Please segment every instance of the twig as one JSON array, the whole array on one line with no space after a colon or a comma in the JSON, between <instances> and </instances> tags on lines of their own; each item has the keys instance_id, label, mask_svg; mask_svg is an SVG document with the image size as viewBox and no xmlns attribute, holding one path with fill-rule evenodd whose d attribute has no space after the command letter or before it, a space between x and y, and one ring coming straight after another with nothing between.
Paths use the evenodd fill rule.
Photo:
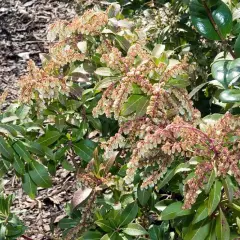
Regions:
<instances>
[{"instance_id":1,"label":"twig","mask_svg":"<svg viewBox=\"0 0 240 240\"><path fill-rule=\"evenodd\" d=\"M221 40L225 46L229 51L233 58L236 59L236 55L235 54L229 46L227 42L224 38L219 29L214 19L213 18L212 14L207 4L206 5L206 0L202 0L202 2L209 18L209 19L215 30L219 36Z\"/></svg>"},{"instance_id":2,"label":"twig","mask_svg":"<svg viewBox=\"0 0 240 240\"><path fill-rule=\"evenodd\" d=\"M33 240L33 239L28 237L24 235L21 235L21 237L27 240Z\"/></svg>"}]
</instances>

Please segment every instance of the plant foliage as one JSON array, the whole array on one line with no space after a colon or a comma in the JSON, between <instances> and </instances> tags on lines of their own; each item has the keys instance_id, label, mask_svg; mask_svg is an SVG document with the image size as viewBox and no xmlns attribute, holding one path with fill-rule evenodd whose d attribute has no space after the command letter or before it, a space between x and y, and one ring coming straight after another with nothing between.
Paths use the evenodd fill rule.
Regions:
<instances>
[{"instance_id":1,"label":"plant foliage","mask_svg":"<svg viewBox=\"0 0 240 240\"><path fill-rule=\"evenodd\" d=\"M70 21L60 20L51 25L48 31L48 39L53 42L48 54L41 54L42 68L37 67L32 60L28 65L28 74L20 78L20 99L0 114L0 177L11 171L21 180L24 191L32 198L36 197L39 187L48 188L52 186L51 176L54 176L59 166L75 172L79 182L79 189L74 195L72 201L67 207L67 215L58 223L65 239L111 239L150 239L154 240L165 239L201 240L208 239L226 240L238 239L240 232L240 166L239 158L240 132L239 104L240 100L239 80L240 76L239 40L240 28L239 5L233 1L229 4L221 1L192 0L188 2L173 0L166 3L161 1L155 5L146 1L143 8L139 8L139 1L112 3L104 11L98 8L88 10ZM10 211L12 196L0 197L0 218L0 239L14 239L23 234L25 227ZM218 111L206 116L205 104L206 100L220 106ZM200 91L198 98L190 99ZM4 102L5 93L0 100Z\"/></svg>"}]
</instances>

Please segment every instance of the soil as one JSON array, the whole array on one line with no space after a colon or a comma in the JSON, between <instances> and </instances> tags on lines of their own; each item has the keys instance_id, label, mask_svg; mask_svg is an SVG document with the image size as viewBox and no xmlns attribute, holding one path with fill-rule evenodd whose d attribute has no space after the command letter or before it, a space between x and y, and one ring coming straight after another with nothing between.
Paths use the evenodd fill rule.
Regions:
<instances>
[{"instance_id":1,"label":"soil","mask_svg":"<svg viewBox=\"0 0 240 240\"><path fill-rule=\"evenodd\" d=\"M18 94L18 87L17 82L20 76L26 73L26 66L27 62L30 58L34 60L38 66L40 64L39 53L47 53L49 44L46 39L46 31L48 25L58 19L70 19L76 14L73 0L66 1L60 0L0 0L0 95L4 90L8 89L9 93L7 99L7 104L15 100ZM49 189L38 189L38 194L37 198L33 200L28 197L22 190L20 181L9 173L3 180L6 195L14 193L16 197L14 203L13 210L28 227L25 235L31 239L37 240L50 239L59 239L60 236L59 231L52 232L52 227L57 225L58 221L65 216L64 208L66 204L71 198L76 189L73 174L63 169L59 169L56 175L53 179L53 187Z\"/></svg>"},{"instance_id":2,"label":"soil","mask_svg":"<svg viewBox=\"0 0 240 240\"><path fill-rule=\"evenodd\" d=\"M39 53L47 52L49 44L46 39L46 31L48 25L58 19L65 19L72 18L75 14L73 6L73 0L64 1L60 0L1 0L0 3L0 93L9 88L8 102L12 101L16 98L18 90L17 83L19 76L23 75L26 71L26 62L31 58L38 64L40 64Z\"/></svg>"}]
</instances>

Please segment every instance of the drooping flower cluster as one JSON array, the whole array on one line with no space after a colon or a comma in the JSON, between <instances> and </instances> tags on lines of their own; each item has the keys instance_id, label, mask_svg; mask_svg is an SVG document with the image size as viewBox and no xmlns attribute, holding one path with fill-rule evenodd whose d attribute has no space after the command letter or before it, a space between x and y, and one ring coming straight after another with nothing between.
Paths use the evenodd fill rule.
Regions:
<instances>
[{"instance_id":1,"label":"drooping flower cluster","mask_svg":"<svg viewBox=\"0 0 240 240\"><path fill-rule=\"evenodd\" d=\"M79 34L95 36L100 34L103 27L107 24L108 20L107 12L91 10L86 10L82 16L78 16L73 19L69 24L69 22L60 20L50 25L48 33L48 39L53 41L58 37L60 41L65 40L70 37L74 34L79 35Z\"/></svg>"},{"instance_id":2,"label":"drooping flower cluster","mask_svg":"<svg viewBox=\"0 0 240 240\"><path fill-rule=\"evenodd\" d=\"M137 43L132 46L129 49L126 57L123 57L120 51L115 47L109 46L110 52L106 53L102 51L107 49L107 45L101 48L100 53L103 53L101 59L110 69L121 71L122 76L120 81L116 86L113 84L109 86L103 94L102 98L93 112L95 118L99 115L104 114L109 117L112 112L116 119L121 119L121 111L124 104L133 91L133 84L137 85L145 95L150 97L146 112L157 124L162 123L167 123L173 116L180 115L186 116L187 120L190 120L194 118L194 110L191 101L189 101L186 90L177 88L169 88L165 86L169 80L187 72L188 68L188 64L184 61L177 64L171 67L167 67L167 64L163 63L154 63L150 54L142 47ZM158 78L156 84L151 78L151 74L156 74ZM136 59L138 59L139 63L135 64Z\"/></svg>"},{"instance_id":3,"label":"drooping flower cluster","mask_svg":"<svg viewBox=\"0 0 240 240\"><path fill-rule=\"evenodd\" d=\"M240 154L238 150L240 143L239 132L240 121L239 117L232 116L231 114L227 113L213 125L208 126L205 132L200 130L187 122L178 117L170 125L158 129L146 135L143 140L139 141L133 151L130 159L128 163L128 169L125 179L126 183L131 183L137 171L141 170L143 179L142 188L156 185L167 169L177 157L183 157L187 163L194 155L200 157L202 161L196 166L195 172L195 176L187 181L185 185L185 201L184 208L190 208L195 201L199 193L207 182L211 171L216 171L216 176L223 178L228 174L234 177L240 187L240 171L239 160ZM152 168L149 172L148 168Z\"/></svg>"},{"instance_id":4,"label":"drooping flower cluster","mask_svg":"<svg viewBox=\"0 0 240 240\"><path fill-rule=\"evenodd\" d=\"M46 107L45 105L46 101L50 101L52 99L56 99L60 93L64 94L68 94L69 90L67 86L66 80L63 76L63 78L57 78L52 76L47 73L42 69L39 69L31 59L28 64L28 71L29 73L20 78L19 83L20 89L20 93L19 100L20 102L32 104L32 100L34 100L39 104L37 104L40 109L42 109Z\"/></svg>"}]
</instances>

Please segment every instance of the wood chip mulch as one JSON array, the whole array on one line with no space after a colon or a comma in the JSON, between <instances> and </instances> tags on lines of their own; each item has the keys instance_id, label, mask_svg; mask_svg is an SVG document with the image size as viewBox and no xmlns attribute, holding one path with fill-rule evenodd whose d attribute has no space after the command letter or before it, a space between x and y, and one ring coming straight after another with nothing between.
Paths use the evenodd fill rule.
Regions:
<instances>
[{"instance_id":1,"label":"wood chip mulch","mask_svg":"<svg viewBox=\"0 0 240 240\"><path fill-rule=\"evenodd\" d=\"M17 81L22 74L26 73L26 67L27 61L31 58L40 66L39 53L47 53L49 44L46 39L46 30L48 25L58 19L69 19L76 15L74 8L74 0L0 0L0 94L7 89L10 91L7 99L8 104L16 99L18 91ZM13 209L29 228L25 235L31 239L37 240L60 239L60 234L58 230L51 233L50 224L55 227L59 220L65 216L64 208L67 202L69 202L76 188L75 180L73 174L65 170L60 168L53 180L53 187L49 189L38 189L38 195L36 199L32 200L22 190L20 181L10 174L6 176L3 180L7 194L14 193L16 197L14 204Z\"/></svg>"}]
</instances>

